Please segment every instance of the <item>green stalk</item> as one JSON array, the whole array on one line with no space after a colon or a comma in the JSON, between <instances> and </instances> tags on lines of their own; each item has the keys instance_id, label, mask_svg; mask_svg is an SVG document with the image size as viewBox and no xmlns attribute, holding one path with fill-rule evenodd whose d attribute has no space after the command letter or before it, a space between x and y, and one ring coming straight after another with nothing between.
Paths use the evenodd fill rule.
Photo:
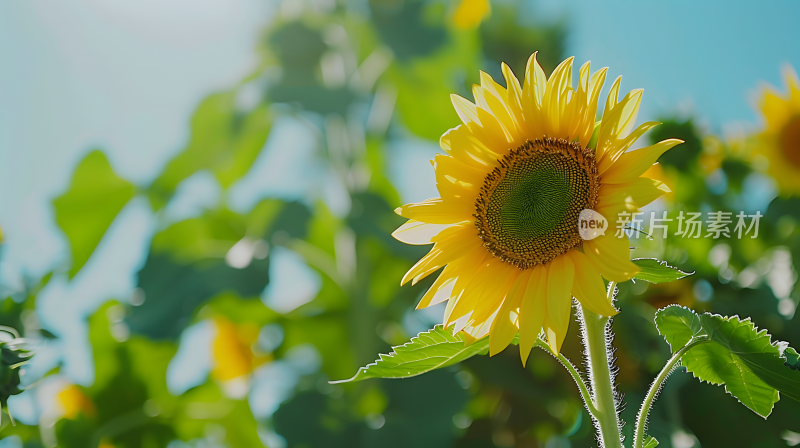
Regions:
<instances>
[{"instance_id":1,"label":"green stalk","mask_svg":"<svg viewBox=\"0 0 800 448\"><path fill-rule=\"evenodd\" d=\"M578 387L587 409L593 417L598 412L592 400L591 395L581 375L568 358L567 358L561 353L557 355L551 350L547 342L540 338L536 342L535 346L539 347L556 358L566 369L573 379Z\"/></svg>"},{"instance_id":2,"label":"green stalk","mask_svg":"<svg viewBox=\"0 0 800 448\"><path fill-rule=\"evenodd\" d=\"M674 354L663 368L654 381L650 388L637 417L633 448L643 448L646 423L650 410L655 399L664 382L672 372L675 367L683 355L690 349L698 345L709 341L706 337L692 339L689 343Z\"/></svg>"},{"instance_id":3,"label":"green stalk","mask_svg":"<svg viewBox=\"0 0 800 448\"><path fill-rule=\"evenodd\" d=\"M582 324L583 342L586 348L586 353L588 360L589 375L596 411L594 416L600 435L601 448L623 448L611 371L611 361L608 351L609 318L595 313L579 305L579 318ZM612 296L616 285L613 281L609 285L608 295Z\"/></svg>"}]
</instances>

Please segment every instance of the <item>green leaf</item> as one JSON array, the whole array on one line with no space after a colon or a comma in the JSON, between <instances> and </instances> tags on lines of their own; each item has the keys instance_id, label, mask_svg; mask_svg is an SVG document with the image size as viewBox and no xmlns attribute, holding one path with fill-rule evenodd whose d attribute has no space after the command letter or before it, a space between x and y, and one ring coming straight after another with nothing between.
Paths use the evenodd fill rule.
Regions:
<instances>
[{"instance_id":1,"label":"green leaf","mask_svg":"<svg viewBox=\"0 0 800 448\"><path fill-rule=\"evenodd\" d=\"M670 346L673 353L676 352L686 345L694 337L704 334L701 324L699 316L691 310L687 308L679 306L669 306L658 311L655 317L655 322L660 334L665 337L666 341Z\"/></svg>"},{"instance_id":2,"label":"green leaf","mask_svg":"<svg viewBox=\"0 0 800 448\"><path fill-rule=\"evenodd\" d=\"M68 238L72 254L72 266L69 272L70 278L74 276L88 260L94 250L117 215L125 205L135 194L135 186L116 175L103 152L94 149L77 166L67 192L53 201L56 222Z\"/></svg>"},{"instance_id":3,"label":"green leaf","mask_svg":"<svg viewBox=\"0 0 800 448\"><path fill-rule=\"evenodd\" d=\"M786 358L785 365L795 370L800 369L800 354L794 349L790 347L787 347L784 352L784 357Z\"/></svg>"},{"instance_id":4,"label":"green leaf","mask_svg":"<svg viewBox=\"0 0 800 448\"><path fill-rule=\"evenodd\" d=\"M659 442L652 436L647 435L645 439L643 444L643 448L654 448L658 446Z\"/></svg>"},{"instance_id":5,"label":"green leaf","mask_svg":"<svg viewBox=\"0 0 800 448\"><path fill-rule=\"evenodd\" d=\"M668 265L666 261L660 261L656 259L648 258L632 259L632 262L642 270L634 276L635 279L642 280L657 284L669 282L683 278L694 274L694 272L688 273L674 267Z\"/></svg>"},{"instance_id":6,"label":"green leaf","mask_svg":"<svg viewBox=\"0 0 800 448\"><path fill-rule=\"evenodd\" d=\"M785 359L777 357L771 354L763 353L758 353L754 354L740 354L739 356L750 368L754 373L766 383L784 395L795 400L800 401L800 373L789 366L786 365Z\"/></svg>"},{"instance_id":7,"label":"green leaf","mask_svg":"<svg viewBox=\"0 0 800 448\"><path fill-rule=\"evenodd\" d=\"M191 136L188 146L168 163L164 170L150 187L148 192L155 210L164 206L180 183L185 179L197 172L206 169L211 170L223 188L227 188L247 173L263 147L272 125L272 117L266 105L261 105L246 113L239 112L236 107L236 92L226 92L209 96L200 104L191 120Z\"/></svg>"},{"instance_id":8,"label":"green leaf","mask_svg":"<svg viewBox=\"0 0 800 448\"><path fill-rule=\"evenodd\" d=\"M764 418L770 414L773 406L780 398L779 391L800 402L800 373L792 368L786 355L794 357L795 351L783 343L773 343L766 330L759 331L749 319L742 320L738 316L724 317L707 313L698 315L689 309L677 306L671 306L658 311L655 322L659 331L670 345L673 352L677 352L693 339L700 337L708 338L709 342L692 347L681 358L682 365L698 379L717 385L725 385L726 391L735 397L743 404Z\"/></svg>"},{"instance_id":9,"label":"green leaf","mask_svg":"<svg viewBox=\"0 0 800 448\"><path fill-rule=\"evenodd\" d=\"M419 375L437 369L456 364L478 354L484 354L488 352L489 338L484 338L469 345L465 344L465 340L461 333L453 335L452 330L446 329L441 325L437 325L432 330L420 333L409 342L401 346L395 347L392 353L387 355L381 354L379 359L375 362L359 369L357 373L350 379L331 382L338 383L358 381L370 378L407 378Z\"/></svg>"},{"instance_id":10,"label":"green leaf","mask_svg":"<svg viewBox=\"0 0 800 448\"><path fill-rule=\"evenodd\" d=\"M699 379L717 385L725 385L725 390L736 398L748 408L765 418L771 413L774 403L779 400L778 392L758 377L741 358L719 344L704 344L694 348L682 356L682 364Z\"/></svg>"}]
</instances>

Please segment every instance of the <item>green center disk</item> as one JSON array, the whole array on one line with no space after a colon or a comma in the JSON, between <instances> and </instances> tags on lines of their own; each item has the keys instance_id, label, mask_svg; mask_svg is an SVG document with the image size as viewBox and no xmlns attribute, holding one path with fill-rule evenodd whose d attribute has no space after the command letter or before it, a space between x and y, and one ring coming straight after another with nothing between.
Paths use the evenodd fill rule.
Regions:
<instances>
[{"instance_id":1,"label":"green center disk","mask_svg":"<svg viewBox=\"0 0 800 448\"><path fill-rule=\"evenodd\" d=\"M491 194L486 213L489 228L500 243L507 247L520 249L545 246L549 246L573 231L577 224L578 216L588 198L589 186L588 177L576 160L559 153L540 153L530 158L515 161Z\"/></svg>"}]
</instances>

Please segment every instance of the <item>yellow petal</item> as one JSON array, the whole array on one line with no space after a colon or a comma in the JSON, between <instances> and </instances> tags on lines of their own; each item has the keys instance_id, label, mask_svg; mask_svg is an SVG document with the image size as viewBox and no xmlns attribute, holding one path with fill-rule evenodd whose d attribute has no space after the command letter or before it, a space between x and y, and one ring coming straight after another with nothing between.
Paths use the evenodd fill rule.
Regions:
<instances>
[{"instance_id":1,"label":"yellow petal","mask_svg":"<svg viewBox=\"0 0 800 448\"><path fill-rule=\"evenodd\" d=\"M494 315L487 321L479 322L472 325L468 325L464 328L461 331L464 336L465 341L465 346L469 346L485 337L489 334L493 319L494 319Z\"/></svg>"},{"instance_id":2,"label":"yellow petal","mask_svg":"<svg viewBox=\"0 0 800 448\"><path fill-rule=\"evenodd\" d=\"M782 127L790 118L793 112L787 105L787 101L782 94L776 91L772 87L768 87L763 91L760 103L760 108L768 125L768 129L779 132Z\"/></svg>"},{"instance_id":3,"label":"yellow petal","mask_svg":"<svg viewBox=\"0 0 800 448\"><path fill-rule=\"evenodd\" d=\"M532 140L544 136L544 123L541 117L542 102L546 88L547 79L541 67L536 59L538 53L533 53L527 63L525 77L525 83L523 87L522 105L524 112L527 129L528 138Z\"/></svg>"},{"instance_id":4,"label":"yellow petal","mask_svg":"<svg viewBox=\"0 0 800 448\"><path fill-rule=\"evenodd\" d=\"M454 286L456 281L456 277L452 275L451 265L447 265L432 286L428 290L420 301L415 309L419 310L440 303L453 297L454 293Z\"/></svg>"},{"instance_id":5,"label":"yellow petal","mask_svg":"<svg viewBox=\"0 0 800 448\"><path fill-rule=\"evenodd\" d=\"M617 195L617 201L621 200L622 202L611 203L612 197L606 197L606 202L598 201L598 205L593 209L609 220L611 224L611 228L616 231L617 220L622 212L633 213L641 213L640 206L635 203L632 196Z\"/></svg>"},{"instance_id":6,"label":"yellow petal","mask_svg":"<svg viewBox=\"0 0 800 448\"><path fill-rule=\"evenodd\" d=\"M607 297L605 286L599 273L589 260L586 255L576 250L571 250L568 253L573 262L575 270L574 282L572 288L572 295L584 306L595 313L606 316L612 316L618 313L611 304Z\"/></svg>"},{"instance_id":7,"label":"yellow petal","mask_svg":"<svg viewBox=\"0 0 800 448\"><path fill-rule=\"evenodd\" d=\"M495 309L491 315L482 319L470 319L466 326L461 331L465 338L465 346L468 346L490 334L491 328L493 328L499 310Z\"/></svg>"},{"instance_id":8,"label":"yellow petal","mask_svg":"<svg viewBox=\"0 0 800 448\"><path fill-rule=\"evenodd\" d=\"M520 345L519 345L522 362L524 366L533 347L540 334L547 310L547 269L541 265L533 268L521 302L519 322Z\"/></svg>"},{"instance_id":9,"label":"yellow petal","mask_svg":"<svg viewBox=\"0 0 800 448\"><path fill-rule=\"evenodd\" d=\"M479 168L459 160L454 157L448 155L436 154L434 158L434 167L437 175L449 177L457 181L480 187L482 186L487 173L486 169Z\"/></svg>"},{"instance_id":10,"label":"yellow petal","mask_svg":"<svg viewBox=\"0 0 800 448\"><path fill-rule=\"evenodd\" d=\"M640 89L628 93L621 101L603 114L602 121L598 137L598 158L606 157L604 152L620 146L618 142L623 139L623 135L627 134L631 130L627 127L631 123L631 115L625 115L631 113L631 109L637 110L641 100L643 91Z\"/></svg>"},{"instance_id":11,"label":"yellow petal","mask_svg":"<svg viewBox=\"0 0 800 448\"><path fill-rule=\"evenodd\" d=\"M509 149L518 145L514 143L514 137L500 124L499 119L490 112L482 108L478 108L477 113L481 122L480 126L475 123L471 123L467 126L475 137L494 152L502 155L508 152Z\"/></svg>"},{"instance_id":12,"label":"yellow petal","mask_svg":"<svg viewBox=\"0 0 800 448\"><path fill-rule=\"evenodd\" d=\"M572 66L574 57L570 57L559 64L547 82L546 90L544 95L542 108L545 113L545 120L546 124L545 131L550 138L568 138L564 131L561 117L566 101L568 91L572 89Z\"/></svg>"},{"instance_id":13,"label":"yellow petal","mask_svg":"<svg viewBox=\"0 0 800 448\"><path fill-rule=\"evenodd\" d=\"M564 122L569 123L568 128L568 140L571 141L584 135L589 128L593 128L594 117L587 121L584 111L587 106L587 96L589 85L590 62L586 62L581 68L579 74L579 81L577 90L570 100Z\"/></svg>"},{"instance_id":14,"label":"yellow petal","mask_svg":"<svg viewBox=\"0 0 800 448\"><path fill-rule=\"evenodd\" d=\"M453 322L450 322L450 317L454 308L460 300L463 294L463 290L455 290L454 286L454 296L451 296L447 303L443 319L443 324L445 328L449 326Z\"/></svg>"},{"instance_id":15,"label":"yellow petal","mask_svg":"<svg viewBox=\"0 0 800 448\"><path fill-rule=\"evenodd\" d=\"M466 288L476 273L481 269L484 264L492 256L484 247L478 247L460 259L454 261L448 266L454 266L458 270L453 274L458 278L454 287L454 293L458 294Z\"/></svg>"},{"instance_id":16,"label":"yellow petal","mask_svg":"<svg viewBox=\"0 0 800 448\"><path fill-rule=\"evenodd\" d=\"M471 123L476 123L480 125L480 121L477 114L477 106L468 100L456 94L451 94L451 101L459 117L465 126Z\"/></svg>"},{"instance_id":17,"label":"yellow petal","mask_svg":"<svg viewBox=\"0 0 800 448\"><path fill-rule=\"evenodd\" d=\"M613 83L608 95L607 100L603 114L604 117L608 115L611 111L618 103L618 98L621 85L621 80L622 76L618 76Z\"/></svg>"},{"instance_id":18,"label":"yellow petal","mask_svg":"<svg viewBox=\"0 0 800 448\"><path fill-rule=\"evenodd\" d=\"M630 249L628 237L623 234L622 238L618 238L609 231L606 235L584 242L584 252L589 259L602 276L608 280L618 282L623 282L628 280L641 270L635 264L630 261Z\"/></svg>"},{"instance_id":19,"label":"yellow petal","mask_svg":"<svg viewBox=\"0 0 800 448\"><path fill-rule=\"evenodd\" d=\"M604 174L602 178L602 182L608 184L619 184L633 181L655 164L659 157L668 150L675 146L684 142L683 140L675 139L668 139L647 147L624 153L619 158Z\"/></svg>"},{"instance_id":20,"label":"yellow petal","mask_svg":"<svg viewBox=\"0 0 800 448\"><path fill-rule=\"evenodd\" d=\"M622 208L624 204L634 203L638 208L644 207L661 196L672 191L662 182L657 180L641 177L637 177L631 182L620 184L601 184L599 192L598 208L615 207ZM612 223L616 222L616 217L612 216L606 216Z\"/></svg>"},{"instance_id":21,"label":"yellow petal","mask_svg":"<svg viewBox=\"0 0 800 448\"><path fill-rule=\"evenodd\" d=\"M459 126L449 130L440 138L440 147L450 155L459 161L480 170L484 170L488 173L490 167L494 167L497 159L497 154L493 152L474 136L468 128L463 126Z\"/></svg>"},{"instance_id":22,"label":"yellow petal","mask_svg":"<svg viewBox=\"0 0 800 448\"><path fill-rule=\"evenodd\" d=\"M493 78L487 73L481 70L479 75L480 79L480 86L493 96L504 103L507 101L507 90L499 84L493 80Z\"/></svg>"},{"instance_id":23,"label":"yellow petal","mask_svg":"<svg viewBox=\"0 0 800 448\"><path fill-rule=\"evenodd\" d=\"M469 204L473 204L479 193L481 185L462 182L455 178L447 175L439 171L435 171L436 182L436 186L442 200L465 201Z\"/></svg>"},{"instance_id":24,"label":"yellow petal","mask_svg":"<svg viewBox=\"0 0 800 448\"><path fill-rule=\"evenodd\" d=\"M588 99L588 105L584 112L584 121L588 127L580 137L579 141L582 147L587 147L591 139L593 133L597 110L598 103L600 92L604 83L608 68L607 67L601 69L594 73L589 83L589 87L587 95Z\"/></svg>"},{"instance_id":25,"label":"yellow petal","mask_svg":"<svg viewBox=\"0 0 800 448\"><path fill-rule=\"evenodd\" d=\"M445 326L471 313L473 319L485 318L499 307L511 285L509 280L513 281L512 275L520 271L494 257L488 256L480 265L468 281L461 297L452 312Z\"/></svg>"},{"instance_id":26,"label":"yellow petal","mask_svg":"<svg viewBox=\"0 0 800 448\"><path fill-rule=\"evenodd\" d=\"M603 148L602 155L598 160L598 173L602 175L617 161L620 156L624 153L645 133L649 130L660 124L659 122L646 122L638 127L625 138L619 138L612 136L605 140L598 139L598 148ZM600 124L602 133L604 122Z\"/></svg>"},{"instance_id":27,"label":"yellow petal","mask_svg":"<svg viewBox=\"0 0 800 448\"><path fill-rule=\"evenodd\" d=\"M561 255L552 260L548 265L547 296L548 317L552 328L559 335L566 334L569 324L572 301L572 297L571 293L574 279L574 266L571 258L565 255ZM557 354L559 351L559 346L555 340L551 341L548 339L552 350Z\"/></svg>"},{"instance_id":28,"label":"yellow petal","mask_svg":"<svg viewBox=\"0 0 800 448\"><path fill-rule=\"evenodd\" d=\"M519 81L513 73L510 67L504 62L501 66L502 71L508 87L507 92L508 105L517 128L520 132L524 132L526 128L525 123L525 116L523 111L522 100L523 97L522 88Z\"/></svg>"},{"instance_id":29,"label":"yellow petal","mask_svg":"<svg viewBox=\"0 0 800 448\"><path fill-rule=\"evenodd\" d=\"M789 95L789 100L793 102L800 101L800 79L797 73L792 66L786 64L783 68L783 75L785 82L788 87Z\"/></svg>"},{"instance_id":30,"label":"yellow petal","mask_svg":"<svg viewBox=\"0 0 800 448\"><path fill-rule=\"evenodd\" d=\"M452 240L449 244L458 244L462 241L469 241L476 233L473 225L467 222L449 226L430 239L435 243L443 243L448 240Z\"/></svg>"},{"instance_id":31,"label":"yellow petal","mask_svg":"<svg viewBox=\"0 0 800 448\"><path fill-rule=\"evenodd\" d=\"M504 93L502 98L499 97L500 93L496 95L491 92L498 92L497 89L490 90L482 86L477 85L473 85L473 94L480 108L488 112L494 117L501 128L507 141L516 141L518 138L518 133L510 112L506 107L507 100ZM484 75L489 78L489 82L495 83L488 75Z\"/></svg>"},{"instance_id":32,"label":"yellow petal","mask_svg":"<svg viewBox=\"0 0 800 448\"><path fill-rule=\"evenodd\" d=\"M474 301L471 306L473 310L472 318L478 321L485 320L499 309L504 299L521 271L515 267L509 265L493 257L489 262L484 270L485 275L483 279L474 279L466 289L476 291L473 297ZM459 316L456 310L456 316Z\"/></svg>"},{"instance_id":33,"label":"yellow petal","mask_svg":"<svg viewBox=\"0 0 800 448\"><path fill-rule=\"evenodd\" d=\"M519 311L520 305L530 278L531 270L527 269L520 274L517 278L509 291L492 324L490 335L490 356L493 356L506 348L517 333L518 329Z\"/></svg>"},{"instance_id":34,"label":"yellow petal","mask_svg":"<svg viewBox=\"0 0 800 448\"><path fill-rule=\"evenodd\" d=\"M637 117L641 102L643 92L642 88L629 92L628 96L632 98L630 102L620 103L621 110L618 128L618 134L624 134L630 132L634 125Z\"/></svg>"},{"instance_id":35,"label":"yellow petal","mask_svg":"<svg viewBox=\"0 0 800 448\"><path fill-rule=\"evenodd\" d=\"M609 138L617 137L621 134L626 133L630 130L629 126L635 121L635 115L638 110L643 91L641 88L630 92L619 102L617 102L620 87L621 77L617 77L609 93L605 109L603 113L602 119L605 129L601 128L599 142L602 142Z\"/></svg>"},{"instance_id":36,"label":"yellow petal","mask_svg":"<svg viewBox=\"0 0 800 448\"><path fill-rule=\"evenodd\" d=\"M395 209L395 213L406 218L422 222L434 224L454 224L459 222L472 220L473 206L465 201L444 201L440 198L434 198L418 203L411 203Z\"/></svg>"},{"instance_id":37,"label":"yellow petal","mask_svg":"<svg viewBox=\"0 0 800 448\"><path fill-rule=\"evenodd\" d=\"M413 220L409 220L394 231L391 235L397 240L410 245L421 245L432 244L431 238L435 236L445 229L451 226L447 224L431 224Z\"/></svg>"},{"instance_id":38,"label":"yellow petal","mask_svg":"<svg viewBox=\"0 0 800 448\"><path fill-rule=\"evenodd\" d=\"M401 286L411 280L413 285L414 284L447 264L456 260L464 256L482 246L482 241L476 237L474 229L469 225L463 225L459 226L453 226L443 231L432 240L436 243L431 251L421 259L406 273L401 282Z\"/></svg>"}]
</instances>

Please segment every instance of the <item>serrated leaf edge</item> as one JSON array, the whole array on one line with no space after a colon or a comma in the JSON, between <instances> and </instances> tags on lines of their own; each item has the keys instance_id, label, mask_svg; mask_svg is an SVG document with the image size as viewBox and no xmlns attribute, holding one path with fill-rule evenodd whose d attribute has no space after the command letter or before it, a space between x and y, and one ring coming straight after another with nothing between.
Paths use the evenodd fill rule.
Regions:
<instances>
[{"instance_id":1,"label":"serrated leaf edge","mask_svg":"<svg viewBox=\"0 0 800 448\"><path fill-rule=\"evenodd\" d=\"M455 340L449 340L445 342L435 342L434 344L426 345L425 348L432 347L447 343L466 342L459 334L447 333L443 325L439 324L432 329L421 333L411 338L409 342L398 346L393 346L391 352L387 354L379 354L380 359L359 368L354 376L348 379L333 381L328 382L331 384L340 384L355 381L359 375L367 372L370 367L376 366L386 358L393 358L398 354L397 349L402 349L414 344L420 339L425 336L429 336L433 332L437 332L441 331ZM454 358L470 348L474 349L476 344L480 343L484 338L470 345L466 345L453 356L430 369L416 374L400 377L393 378L409 378L421 375L428 372L439 368L449 360ZM408 363L408 362L397 364L398 367ZM392 377L383 377L381 378L392 379ZM478 353L483 350L482 348Z\"/></svg>"},{"instance_id":2,"label":"serrated leaf edge","mask_svg":"<svg viewBox=\"0 0 800 448\"><path fill-rule=\"evenodd\" d=\"M786 359L784 352L788 346L788 342L780 341L772 341L772 336L766 328L760 329L748 316L744 319L740 318L738 314L730 316L723 316L719 314L706 312L699 314L688 307L672 304L657 311L654 323L658 313L669 308L676 307L690 311L693 315L699 318L703 315L707 315L711 317L717 317L729 323L734 318L743 323L747 323L751 324L753 329L756 333L756 338L747 341L758 339L765 336L768 338L770 345L778 349L780 358ZM725 392L734 398L740 403L753 412L765 419L769 416L774 408L775 403L780 400L780 391L769 385L757 374L751 370L750 371L753 375L777 392L779 399L773 402L768 415L762 415L740 400L729 391L727 383L716 383L699 378L694 371L690 371L686 367L686 371L701 382L711 384L716 386L723 385ZM724 347L732 354L740 358L738 354L729 347L723 345L713 339L713 333L716 329L709 329L702 325L701 319L701 327L705 332L710 342L713 342ZM656 325L657 329L670 347L671 351L675 352L671 344L666 340L666 336L662 334ZM743 376L742 368L735 362L734 365L739 372L739 374ZM681 361L681 366L685 367Z\"/></svg>"},{"instance_id":3,"label":"serrated leaf edge","mask_svg":"<svg viewBox=\"0 0 800 448\"><path fill-rule=\"evenodd\" d=\"M670 269L676 270L683 275L674 280L679 280L695 274L697 271L687 272L682 270L674 266L670 266L666 260L659 260L656 258L644 257L639 258L635 258L630 261L644 260L655 260L659 266L664 266ZM633 279L650 282L648 280L637 278L634 274Z\"/></svg>"},{"instance_id":4,"label":"serrated leaf edge","mask_svg":"<svg viewBox=\"0 0 800 448\"><path fill-rule=\"evenodd\" d=\"M657 330L664 339L666 343L670 346L671 353L673 354L682 348L681 346L676 350L668 340L666 335L662 334L658 326L657 320L659 313L671 308L679 308L690 312L699 319L699 315L693 310L687 307L676 304L671 304L667 306L656 311L653 320ZM692 326L687 326L690 328ZM701 325L702 328L702 322Z\"/></svg>"}]
</instances>

